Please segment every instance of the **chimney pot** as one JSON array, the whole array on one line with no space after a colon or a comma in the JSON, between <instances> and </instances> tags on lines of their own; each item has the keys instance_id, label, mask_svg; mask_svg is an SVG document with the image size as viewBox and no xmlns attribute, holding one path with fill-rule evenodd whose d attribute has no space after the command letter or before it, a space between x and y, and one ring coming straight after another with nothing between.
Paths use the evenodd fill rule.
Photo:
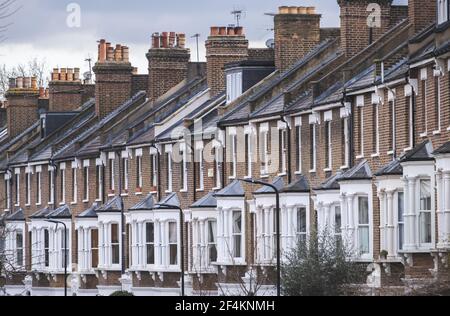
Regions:
<instances>
[{"instance_id":1,"label":"chimney pot","mask_svg":"<svg viewBox=\"0 0 450 316\"><path fill-rule=\"evenodd\" d=\"M99 49L99 56L98 58L99 62L104 62L106 59L107 51L107 47L106 40L102 39L100 40Z\"/></svg>"},{"instance_id":2,"label":"chimney pot","mask_svg":"<svg viewBox=\"0 0 450 316\"><path fill-rule=\"evenodd\" d=\"M60 75L60 80L63 81L67 81L67 69L65 68L61 68Z\"/></svg>"},{"instance_id":3,"label":"chimney pot","mask_svg":"<svg viewBox=\"0 0 450 316\"><path fill-rule=\"evenodd\" d=\"M46 88L45 91L45 98L47 98L48 100L49 96L49 88Z\"/></svg>"},{"instance_id":4,"label":"chimney pot","mask_svg":"<svg viewBox=\"0 0 450 316\"><path fill-rule=\"evenodd\" d=\"M25 77L24 80L24 88L28 88L27 89L31 88L31 77Z\"/></svg>"},{"instance_id":5,"label":"chimney pot","mask_svg":"<svg viewBox=\"0 0 450 316\"><path fill-rule=\"evenodd\" d=\"M13 89L16 88L16 79L14 78L9 78L9 89Z\"/></svg>"},{"instance_id":6,"label":"chimney pot","mask_svg":"<svg viewBox=\"0 0 450 316\"><path fill-rule=\"evenodd\" d=\"M219 34L219 27L217 27L213 26L212 28L211 26L211 31L210 35L213 36L218 36Z\"/></svg>"},{"instance_id":7,"label":"chimney pot","mask_svg":"<svg viewBox=\"0 0 450 316\"><path fill-rule=\"evenodd\" d=\"M160 34L158 33L154 33L152 36L152 48L160 48Z\"/></svg>"},{"instance_id":8,"label":"chimney pot","mask_svg":"<svg viewBox=\"0 0 450 316\"><path fill-rule=\"evenodd\" d=\"M227 31L227 35L230 36L234 36L235 34L235 28L233 27L228 27Z\"/></svg>"},{"instance_id":9,"label":"chimney pot","mask_svg":"<svg viewBox=\"0 0 450 316\"><path fill-rule=\"evenodd\" d=\"M244 28L241 26L237 27L235 27L235 31L234 29L235 35L239 35L240 36L244 35Z\"/></svg>"},{"instance_id":10,"label":"chimney pot","mask_svg":"<svg viewBox=\"0 0 450 316\"><path fill-rule=\"evenodd\" d=\"M315 7L308 7L306 8L307 14L308 14L312 15L316 13L316 11Z\"/></svg>"},{"instance_id":11,"label":"chimney pot","mask_svg":"<svg viewBox=\"0 0 450 316\"><path fill-rule=\"evenodd\" d=\"M175 47L176 35L176 33L174 32L170 32L169 39L169 47L171 48Z\"/></svg>"},{"instance_id":12,"label":"chimney pot","mask_svg":"<svg viewBox=\"0 0 450 316\"><path fill-rule=\"evenodd\" d=\"M41 99L45 98L45 88L43 87L39 87L39 98Z\"/></svg>"},{"instance_id":13,"label":"chimney pot","mask_svg":"<svg viewBox=\"0 0 450 316\"><path fill-rule=\"evenodd\" d=\"M289 7L287 6L280 6L279 9L279 14L288 14L289 12Z\"/></svg>"},{"instance_id":14,"label":"chimney pot","mask_svg":"<svg viewBox=\"0 0 450 316\"><path fill-rule=\"evenodd\" d=\"M74 79L73 70L72 68L68 68L67 71L67 81L73 81Z\"/></svg>"},{"instance_id":15,"label":"chimney pot","mask_svg":"<svg viewBox=\"0 0 450 316\"><path fill-rule=\"evenodd\" d=\"M298 14L308 14L307 8L305 7L299 7L298 10Z\"/></svg>"},{"instance_id":16,"label":"chimney pot","mask_svg":"<svg viewBox=\"0 0 450 316\"><path fill-rule=\"evenodd\" d=\"M79 81L80 79L80 68L74 68L74 72L73 79L75 81Z\"/></svg>"},{"instance_id":17,"label":"chimney pot","mask_svg":"<svg viewBox=\"0 0 450 316\"><path fill-rule=\"evenodd\" d=\"M132 73L133 75L137 75L138 73L138 68L137 67L133 67Z\"/></svg>"},{"instance_id":18,"label":"chimney pot","mask_svg":"<svg viewBox=\"0 0 450 316\"><path fill-rule=\"evenodd\" d=\"M168 48L169 44L169 36L168 32L163 32L162 35L161 42L162 40L161 47L164 48Z\"/></svg>"},{"instance_id":19,"label":"chimney pot","mask_svg":"<svg viewBox=\"0 0 450 316\"><path fill-rule=\"evenodd\" d=\"M17 77L16 80L16 88L19 89L23 89L24 85L24 78L22 77Z\"/></svg>"},{"instance_id":20,"label":"chimney pot","mask_svg":"<svg viewBox=\"0 0 450 316\"><path fill-rule=\"evenodd\" d=\"M122 60L123 62L127 62L128 64L129 60L129 47L125 46L123 46L122 49Z\"/></svg>"},{"instance_id":21,"label":"chimney pot","mask_svg":"<svg viewBox=\"0 0 450 316\"><path fill-rule=\"evenodd\" d=\"M32 77L31 80L31 87L33 90L37 90L38 89L37 84L37 79L36 77Z\"/></svg>"},{"instance_id":22,"label":"chimney pot","mask_svg":"<svg viewBox=\"0 0 450 316\"><path fill-rule=\"evenodd\" d=\"M227 34L227 27L219 27L219 35L224 36L228 35Z\"/></svg>"},{"instance_id":23,"label":"chimney pot","mask_svg":"<svg viewBox=\"0 0 450 316\"><path fill-rule=\"evenodd\" d=\"M178 33L177 46L178 47L183 49L185 48L186 40L186 35L183 33L179 34Z\"/></svg>"},{"instance_id":24,"label":"chimney pot","mask_svg":"<svg viewBox=\"0 0 450 316\"><path fill-rule=\"evenodd\" d=\"M122 61L122 46L119 44L117 44L115 49L114 52L114 59L117 63L118 62Z\"/></svg>"},{"instance_id":25,"label":"chimney pot","mask_svg":"<svg viewBox=\"0 0 450 316\"><path fill-rule=\"evenodd\" d=\"M294 6L290 6L288 10L289 14L297 14L298 12L298 7Z\"/></svg>"},{"instance_id":26,"label":"chimney pot","mask_svg":"<svg viewBox=\"0 0 450 316\"><path fill-rule=\"evenodd\" d=\"M114 53L114 48L110 46L109 45L107 52L107 61L114 61L115 51Z\"/></svg>"}]
</instances>

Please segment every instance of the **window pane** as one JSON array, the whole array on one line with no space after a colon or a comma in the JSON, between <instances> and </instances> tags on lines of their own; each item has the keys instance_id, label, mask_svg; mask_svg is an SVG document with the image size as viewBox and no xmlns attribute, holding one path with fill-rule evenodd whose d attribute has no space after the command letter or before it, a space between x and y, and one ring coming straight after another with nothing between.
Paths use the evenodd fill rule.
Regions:
<instances>
[{"instance_id":1,"label":"window pane","mask_svg":"<svg viewBox=\"0 0 450 316\"><path fill-rule=\"evenodd\" d=\"M210 245L208 251L209 249L209 263L213 263L217 261L217 249L216 245Z\"/></svg>"},{"instance_id":2,"label":"window pane","mask_svg":"<svg viewBox=\"0 0 450 316\"><path fill-rule=\"evenodd\" d=\"M234 258L240 258L241 256L241 236L239 235L237 235L233 237L233 244L234 254L233 252Z\"/></svg>"},{"instance_id":3,"label":"window pane","mask_svg":"<svg viewBox=\"0 0 450 316\"><path fill-rule=\"evenodd\" d=\"M335 208L335 232L336 234L340 234L341 232L342 221L341 208L342 207L338 206L336 207Z\"/></svg>"},{"instance_id":4,"label":"window pane","mask_svg":"<svg viewBox=\"0 0 450 316\"><path fill-rule=\"evenodd\" d=\"M217 223L216 221L209 221L208 224L208 237L209 243L216 243L216 239Z\"/></svg>"},{"instance_id":5,"label":"window pane","mask_svg":"<svg viewBox=\"0 0 450 316\"><path fill-rule=\"evenodd\" d=\"M169 243L177 243L177 224L175 223L169 223Z\"/></svg>"},{"instance_id":6,"label":"window pane","mask_svg":"<svg viewBox=\"0 0 450 316\"><path fill-rule=\"evenodd\" d=\"M236 234L240 234L242 231L242 215L241 211L237 211L233 212L233 233Z\"/></svg>"},{"instance_id":7,"label":"window pane","mask_svg":"<svg viewBox=\"0 0 450 316\"><path fill-rule=\"evenodd\" d=\"M150 265L155 263L154 257L154 245L152 244L147 244L146 250L147 252L147 264L149 264Z\"/></svg>"},{"instance_id":8,"label":"window pane","mask_svg":"<svg viewBox=\"0 0 450 316\"><path fill-rule=\"evenodd\" d=\"M420 210L431 210L431 181L429 180L422 180L420 183Z\"/></svg>"},{"instance_id":9,"label":"window pane","mask_svg":"<svg viewBox=\"0 0 450 316\"><path fill-rule=\"evenodd\" d=\"M18 232L16 235L16 241L17 259L17 264L18 266L22 266L23 264L23 236L22 232Z\"/></svg>"},{"instance_id":10,"label":"window pane","mask_svg":"<svg viewBox=\"0 0 450 316\"><path fill-rule=\"evenodd\" d=\"M146 226L146 242L149 243L153 243L154 241L154 224L152 223L147 223Z\"/></svg>"},{"instance_id":11,"label":"window pane","mask_svg":"<svg viewBox=\"0 0 450 316\"><path fill-rule=\"evenodd\" d=\"M369 227L360 227L359 230L359 241L360 255L368 254L370 250L369 245Z\"/></svg>"},{"instance_id":12,"label":"window pane","mask_svg":"<svg viewBox=\"0 0 450 316\"><path fill-rule=\"evenodd\" d=\"M114 243L119 243L119 229L118 224L112 224L111 227L111 242Z\"/></svg>"},{"instance_id":13,"label":"window pane","mask_svg":"<svg viewBox=\"0 0 450 316\"><path fill-rule=\"evenodd\" d=\"M178 248L176 244L174 245L170 245L170 265L177 265L178 263Z\"/></svg>"},{"instance_id":14,"label":"window pane","mask_svg":"<svg viewBox=\"0 0 450 316\"><path fill-rule=\"evenodd\" d=\"M305 233L307 232L306 217L306 208L299 208L297 212L297 233L302 234L300 233Z\"/></svg>"},{"instance_id":15,"label":"window pane","mask_svg":"<svg viewBox=\"0 0 450 316\"><path fill-rule=\"evenodd\" d=\"M398 221L402 223L404 222L404 194L403 192L399 192L398 195Z\"/></svg>"},{"instance_id":16,"label":"window pane","mask_svg":"<svg viewBox=\"0 0 450 316\"><path fill-rule=\"evenodd\" d=\"M98 266L98 229L94 229L92 230L91 231L91 252L92 250L91 266L93 268L97 268Z\"/></svg>"},{"instance_id":17,"label":"window pane","mask_svg":"<svg viewBox=\"0 0 450 316\"><path fill-rule=\"evenodd\" d=\"M117 245L112 245L112 264L119 264L120 262L120 256L119 245L115 244Z\"/></svg>"},{"instance_id":18,"label":"window pane","mask_svg":"<svg viewBox=\"0 0 450 316\"><path fill-rule=\"evenodd\" d=\"M432 241L432 235L431 224L432 220L431 217L431 213L426 212L428 213L421 213L420 218L420 239L421 243L431 243Z\"/></svg>"},{"instance_id":19,"label":"window pane","mask_svg":"<svg viewBox=\"0 0 450 316\"><path fill-rule=\"evenodd\" d=\"M369 225L369 219L368 202L368 198L364 197L360 197L359 200L359 224L362 225Z\"/></svg>"}]
</instances>

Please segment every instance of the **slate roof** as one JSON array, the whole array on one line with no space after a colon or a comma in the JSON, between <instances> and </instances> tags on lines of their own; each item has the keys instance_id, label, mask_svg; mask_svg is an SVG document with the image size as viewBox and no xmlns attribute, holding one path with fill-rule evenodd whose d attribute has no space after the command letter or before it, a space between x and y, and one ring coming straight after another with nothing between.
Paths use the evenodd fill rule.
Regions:
<instances>
[{"instance_id":1,"label":"slate roof","mask_svg":"<svg viewBox=\"0 0 450 316\"><path fill-rule=\"evenodd\" d=\"M191 207L192 208L216 208L217 206L217 200L214 192L211 192L205 196L201 199L194 203Z\"/></svg>"},{"instance_id":2,"label":"slate roof","mask_svg":"<svg viewBox=\"0 0 450 316\"><path fill-rule=\"evenodd\" d=\"M149 210L153 210L155 206L154 196L151 194L149 194L141 201L137 203L137 204L130 208L130 211Z\"/></svg>"},{"instance_id":3,"label":"slate roof","mask_svg":"<svg viewBox=\"0 0 450 316\"><path fill-rule=\"evenodd\" d=\"M20 208L10 215L7 215L5 218L6 221L11 221L16 222L21 221L25 221L25 215L23 209Z\"/></svg>"},{"instance_id":4,"label":"slate roof","mask_svg":"<svg viewBox=\"0 0 450 316\"><path fill-rule=\"evenodd\" d=\"M433 152L432 143L428 140L418 145L412 150L403 155L400 160L402 163L412 161L425 161L434 160L434 159L432 155Z\"/></svg>"},{"instance_id":5,"label":"slate roof","mask_svg":"<svg viewBox=\"0 0 450 316\"><path fill-rule=\"evenodd\" d=\"M163 205L163 204L177 206L179 207L181 205L177 195L176 193L172 193L168 195L155 205L154 209L161 209L165 208L160 206Z\"/></svg>"},{"instance_id":6,"label":"slate roof","mask_svg":"<svg viewBox=\"0 0 450 316\"><path fill-rule=\"evenodd\" d=\"M271 184L275 186L279 192L282 191L285 186L285 183L283 178L281 177L276 177ZM253 193L256 195L273 194L275 193L273 189L273 188L266 186L262 186L262 187Z\"/></svg>"},{"instance_id":7,"label":"slate roof","mask_svg":"<svg viewBox=\"0 0 450 316\"><path fill-rule=\"evenodd\" d=\"M107 203L97 209L97 212L121 212L121 197L117 196L108 201Z\"/></svg>"},{"instance_id":8,"label":"slate roof","mask_svg":"<svg viewBox=\"0 0 450 316\"><path fill-rule=\"evenodd\" d=\"M216 197L243 197L245 196L245 192L240 181L239 180L235 180L223 189L216 193L215 194Z\"/></svg>"},{"instance_id":9,"label":"slate roof","mask_svg":"<svg viewBox=\"0 0 450 316\"><path fill-rule=\"evenodd\" d=\"M435 150L433 154L436 155L442 154L446 154L450 153L450 142L447 142L436 150Z\"/></svg>"},{"instance_id":10,"label":"slate roof","mask_svg":"<svg viewBox=\"0 0 450 316\"><path fill-rule=\"evenodd\" d=\"M66 205L60 207L46 216L47 218L56 219L61 219L72 218L72 214L69 207Z\"/></svg>"},{"instance_id":11,"label":"slate roof","mask_svg":"<svg viewBox=\"0 0 450 316\"><path fill-rule=\"evenodd\" d=\"M339 180L342 178L343 174L342 172L339 172L329 178L324 182L314 189L316 191L322 191L335 190L339 190L340 188Z\"/></svg>"},{"instance_id":12,"label":"slate roof","mask_svg":"<svg viewBox=\"0 0 450 316\"><path fill-rule=\"evenodd\" d=\"M47 207L45 208L40 210L30 216L31 219L41 219L45 218L54 211L51 208Z\"/></svg>"},{"instance_id":13,"label":"slate roof","mask_svg":"<svg viewBox=\"0 0 450 316\"><path fill-rule=\"evenodd\" d=\"M339 180L339 181L350 180L367 180L372 179L373 175L368 162L367 160L363 160L357 165L349 170L345 172Z\"/></svg>"},{"instance_id":14,"label":"slate roof","mask_svg":"<svg viewBox=\"0 0 450 316\"><path fill-rule=\"evenodd\" d=\"M299 175L296 180L287 186L281 191L284 193L309 193L310 191L310 186L308 181L306 177L302 175Z\"/></svg>"},{"instance_id":15,"label":"slate roof","mask_svg":"<svg viewBox=\"0 0 450 316\"><path fill-rule=\"evenodd\" d=\"M96 211L98 207L98 204L96 203L94 203L91 207L86 210L76 217L81 218L98 218L97 212Z\"/></svg>"},{"instance_id":16,"label":"slate roof","mask_svg":"<svg viewBox=\"0 0 450 316\"><path fill-rule=\"evenodd\" d=\"M400 162L401 161L397 159L395 160L394 160L387 165L383 167L378 171L375 174L375 176L379 176L398 175L403 175L403 168Z\"/></svg>"}]
</instances>

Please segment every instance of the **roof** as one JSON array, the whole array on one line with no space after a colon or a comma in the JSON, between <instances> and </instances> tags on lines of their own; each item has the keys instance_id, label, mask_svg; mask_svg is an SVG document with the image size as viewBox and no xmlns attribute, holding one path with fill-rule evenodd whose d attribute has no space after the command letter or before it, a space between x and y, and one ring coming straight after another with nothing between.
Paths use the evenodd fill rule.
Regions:
<instances>
[{"instance_id":1,"label":"roof","mask_svg":"<svg viewBox=\"0 0 450 316\"><path fill-rule=\"evenodd\" d=\"M192 208L216 208L217 206L217 200L214 192L211 192L209 193L201 199L194 203L191 207Z\"/></svg>"},{"instance_id":2,"label":"roof","mask_svg":"<svg viewBox=\"0 0 450 316\"><path fill-rule=\"evenodd\" d=\"M98 218L97 212L96 211L98 207L98 204L96 203L94 203L91 207L86 210L76 217L81 218Z\"/></svg>"},{"instance_id":3,"label":"roof","mask_svg":"<svg viewBox=\"0 0 450 316\"><path fill-rule=\"evenodd\" d=\"M25 221L25 215L23 209L19 208L21 209L19 209L10 215L7 215L5 218L6 221Z\"/></svg>"},{"instance_id":4,"label":"roof","mask_svg":"<svg viewBox=\"0 0 450 316\"><path fill-rule=\"evenodd\" d=\"M403 175L403 168L401 165L400 160L396 159L395 159L387 165L383 167L378 171L375 174L375 176L379 176L398 175Z\"/></svg>"},{"instance_id":5,"label":"roof","mask_svg":"<svg viewBox=\"0 0 450 316\"><path fill-rule=\"evenodd\" d=\"M72 218L72 214L69 207L66 205L64 205L52 212L45 217L49 218L60 219Z\"/></svg>"},{"instance_id":6,"label":"roof","mask_svg":"<svg viewBox=\"0 0 450 316\"><path fill-rule=\"evenodd\" d=\"M215 194L216 197L243 197L245 196L245 192L240 181L239 180L235 180L223 189Z\"/></svg>"},{"instance_id":7,"label":"roof","mask_svg":"<svg viewBox=\"0 0 450 316\"><path fill-rule=\"evenodd\" d=\"M401 163L413 161L427 161L432 160L434 159L432 155L433 152L432 143L428 140L418 145L412 150L408 152L400 158Z\"/></svg>"},{"instance_id":8,"label":"roof","mask_svg":"<svg viewBox=\"0 0 450 316\"><path fill-rule=\"evenodd\" d=\"M436 155L442 154L446 154L450 153L450 142L447 142L436 150L435 150L433 154Z\"/></svg>"},{"instance_id":9,"label":"roof","mask_svg":"<svg viewBox=\"0 0 450 316\"><path fill-rule=\"evenodd\" d=\"M180 202L176 193L172 193L168 195L155 205L154 209L162 209L166 207L162 206L160 205L166 205L179 207L181 206Z\"/></svg>"},{"instance_id":10,"label":"roof","mask_svg":"<svg viewBox=\"0 0 450 316\"><path fill-rule=\"evenodd\" d=\"M372 179L373 175L368 162L367 160L364 160L360 162L360 163L349 170L345 172L339 180L339 181L354 180L368 180Z\"/></svg>"},{"instance_id":11,"label":"roof","mask_svg":"<svg viewBox=\"0 0 450 316\"><path fill-rule=\"evenodd\" d=\"M308 181L306 177L302 175L299 175L296 180L287 186L281 191L284 193L305 193L310 192L310 186Z\"/></svg>"},{"instance_id":12,"label":"roof","mask_svg":"<svg viewBox=\"0 0 450 316\"><path fill-rule=\"evenodd\" d=\"M121 197L117 196L110 200L105 204L97 209L97 212L121 212L122 207L121 202Z\"/></svg>"},{"instance_id":13,"label":"roof","mask_svg":"<svg viewBox=\"0 0 450 316\"><path fill-rule=\"evenodd\" d=\"M131 206L130 211L146 210L150 210L154 209L155 205L154 196L151 194L149 194L141 201L132 207Z\"/></svg>"},{"instance_id":14,"label":"roof","mask_svg":"<svg viewBox=\"0 0 450 316\"><path fill-rule=\"evenodd\" d=\"M49 214L53 212L53 210L51 208L47 207L45 208L40 210L30 216L31 219L37 219L46 218Z\"/></svg>"},{"instance_id":15,"label":"roof","mask_svg":"<svg viewBox=\"0 0 450 316\"><path fill-rule=\"evenodd\" d=\"M273 194L275 194L274 189L268 186L264 186L253 193L256 195ZM282 191L285 185L284 179L281 177L277 177L273 180L272 185L276 187L279 192Z\"/></svg>"},{"instance_id":16,"label":"roof","mask_svg":"<svg viewBox=\"0 0 450 316\"><path fill-rule=\"evenodd\" d=\"M342 172L339 172L329 178L324 182L316 188L313 190L318 191L337 190L341 189L340 188L339 180L341 179L343 174Z\"/></svg>"}]
</instances>

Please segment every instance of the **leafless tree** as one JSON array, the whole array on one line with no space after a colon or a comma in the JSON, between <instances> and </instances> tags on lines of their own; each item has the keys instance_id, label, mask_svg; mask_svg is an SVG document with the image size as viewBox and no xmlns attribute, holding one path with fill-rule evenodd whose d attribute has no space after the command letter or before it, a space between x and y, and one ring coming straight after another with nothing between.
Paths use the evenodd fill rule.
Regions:
<instances>
[{"instance_id":1,"label":"leafless tree","mask_svg":"<svg viewBox=\"0 0 450 316\"><path fill-rule=\"evenodd\" d=\"M4 42L7 38L6 34L8 30L9 27L13 24L12 22L8 22L8 19L14 15L14 14L22 8L19 4L18 6L17 0L2 0L0 3L0 43Z\"/></svg>"}]
</instances>

